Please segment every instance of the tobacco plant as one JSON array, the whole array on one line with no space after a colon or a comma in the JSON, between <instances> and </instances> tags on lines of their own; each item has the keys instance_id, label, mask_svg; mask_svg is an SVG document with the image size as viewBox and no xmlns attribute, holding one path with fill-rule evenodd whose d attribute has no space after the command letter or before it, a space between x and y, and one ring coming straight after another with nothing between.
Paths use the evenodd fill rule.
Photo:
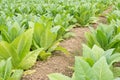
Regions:
<instances>
[{"instance_id":1,"label":"tobacco plant","mask_svg":"<svg viewBox=\"0 0 120 80\"><path fill-rule=\"evenodd\" d=\"M15 22L13 25L5 26L1 26L0 30L1 32L2 40L6 41L10 43L17 37L25 31L25 28L24 27L20 27L19 24Z\"/></svg>"},{"instance_id":2,"label":"tobacco plant","mask_svg":"<svg viewBox=\"0 0 120 80\"><path fill-rule=\"evenodd\" d=\"M28 30L15 39L12 43L8 43L4 41L1 41L0 44L0 60L7 59L10 57L12 57L12 60L13 68L22 69L28 69L32 66L33 66L36 61L37 57L41 51L43 49L39 49L32 51L30 51L31 46L32 42L33 31L34 30L30 29Z\"/></svg>"},{"instance_id":3,"label":"tobacco plant","mask_svg":"<svg viewBox=\"0 0 120 80\"><path fill-rule=\"evenodd\" d=\"M114 21L120 20L120 15L119 17L120 11L119 10L115 10L113 11L109 14L107 15L107 19L110 24L113 20Z\"/></svg>"},{"instance_id":4,"label":"tobacco plant","mask_svg":"<svg viewBox=\"0 0 120 80\"><path fill-rule=\"evenodd\" d=\"M0 61L0 80L21 80L21 75L22 77L23 70L13 70L12 67L11 58L6 59L8 60L4 60Z\"/></svg>"},{"instance_id":5,"label":"tobacco plant","mask_svg":"<svg viewBox=\"0 0 120 80\"><path fill-rule=\"evenodd\" d=\"M113 74L111 70L110 71L109 66L106 61L105 57L102 57L91 67L88 62L87 62L83 59L79 57L75 57L75 65L74 70L75 70L73 75L72 78L66 76L61 74L55 73L51 74L48 76L50 80L59 80L57 79L64 80L114 80Z\"/></svg>"},{"instance_id":6,"label":"tobacco plant","mask_svg":"<svg viewBox=\"0 0 120 80\"><path fill-rule=\"evenodd\" d=\"M65 49L59 46L59 44L60 38L57 36L61 36L62 32L59 34L58 32L61 28L61 26L56 26L52 27L53 24L52 23L51 19L48 19L44 16L40 18L43 19L39 22L35 23L33 37L33 44L32 48L33 50L39 48L43 48L43 50L39 56L41 60L48 59L46 58L50 56L52 51L59 50L64 51L62 52L67 52L68 53Z\"/></svg>"},{"instance_id":7,"label":"tobacco plant","mask_svg":"<svg viewBox=\"0 0 120 80\"><path fill-rule=\"evenodd\" d=\"M114 72L112 71L114 67L113 68L113 63L119 61L120 61L120 55L119 53L113 54L113 49L112 49L105 51L101 48L95 45L94 46L91 50L88 46L84 45L83 46L83 57L75 57L75 63L74 72L72 78L58 73L54 73L49 75L48 76L50 80L59 80L57 79L64 80L115 80L119 79L117 78L118 76L115 77ZM112 70L111 68L112 66Z\"/></svg>"},{"instance_id":8,"label":"tobacco plant","mask_svg":"<svg viewBox=\"0 0 120 80\"><path fill-rule=\"evenodd\" d=\"M78 23L82 26L85 26L89 24L90 22L91 24L91 19L93 16L94 15L93 10L91 3L83 3L83 5L82 3L80 7L78 7L78 10L74 12L74 17L76 18L77 22Z\"/></svg>"},{"instance_id":9,"label":"tobacco plant","mask_svg":"<svg viewBox=\"0 0 120 80\"><path fill-rule=\"evenodd\" d=\"M87 42L86 40L88 46L91 48L92 48L94 44L98 45L99 46L105 50L112 48L115 48L115 51L119 52L120 44L119 46L120 42L120 36L119 38L120 34L120 27L112 24L110 25L104 25L102 24L98 26L96 30L95 30L91 28L91 32L88 32L85 34L86 38Z\"/></svg>"}]
</instances>

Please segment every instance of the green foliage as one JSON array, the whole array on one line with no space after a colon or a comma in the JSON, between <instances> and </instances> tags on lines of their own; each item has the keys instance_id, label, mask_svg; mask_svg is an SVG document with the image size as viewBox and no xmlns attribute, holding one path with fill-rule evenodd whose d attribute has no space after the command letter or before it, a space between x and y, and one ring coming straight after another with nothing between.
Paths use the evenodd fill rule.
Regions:
<instances>
[{"instance_id":1,"label":"green foliage","mask_svg":"<svg viewBox=\"0 0 120 80\"><path fill-rule=\"evenodd\" d=\"M92 47L92 49L87 46L88 45L83 45L83 56L85 59L89 64L89 65L93 66L92 65L102 57L104 56L106 58L107 62L109 65L109 66L113 67L113 65L115 62L119 62L120 60L120 54L118 53L114 53L114 49L109 49L105 51L101 48L95 45Z\"/></svg>"},{"instance_id":2,"label":"green foliage","mask_svg":"<svg viewBox=\"0 0 120 80\"><path fill-rule=\"evenodd\" d=\"M34 46L37 48L42 47L40 48L44 48L44 50L48 50L55 42L57 38L57 33L60 28L60 26L52 27L52 22L48 20L47 20L45 24L45 22L43 23L35 23L34 30L33 38Z\"/></svg>"},{"instance_id":3,"label":"green foliage","mask_svg":"<svg viewBox=\"0 0 120 80\"><path fill-rule=\"evenodd\" d=\"M34 29L34 42L37 46L34 46L37 48L38 45L40 47L45 49L43 50L47 50L55 43L57 36L57 29L56 30L56 31L53 31L53 30L55 27L53 29L52 27L49 23L45 26L42 24L36 23ZM59 30L59 26L56 27L56 28L58 27Z\"/></svg>"},{"instance_id":4,"label":"green foliage","mask_svg":"<svg viewBox=\"0 0 120 80\"><path fill-rule=\"evenodd\" d=\"M42 49L38 49L34 51L29 52L31 51L29 51L32 43L32 33L33 35L32 29L30 29L28 30L18 37L10 44L6 42L2 41L0 43L0 60L10 58L8 57L12 57L12 63L14 68L25 69L27 69L34 65L35 61L36 61L37 57Z\"/></svg>"},{"instance_id":5,"label":"green foliage","mask_svg":"<svg viewBox=\"0 0 120 80\"><path fill-rule=\"evenodd\" d=\"M85 3L87 4L81 4L81 6L77 9L79 10L75 11L74 16L79 24L82 26L88 25L91 21L91 17L95 16L94 15L93 10L95 9L93 9L91 4L89 3Z\"/></svg>"},{"instance_id":6,"label":"green foliage","mask_svg":"<svg viewBox=\"0 0 120 80\"><path fill-rule=\"evenodd\" d=\"M53 74L48 75L49 79L52 80L59 80L57 79L62 80L72 80L72 79L64 75L57 73Z\"/></svg>"},{"instance_id":7,"label":"green foliage","mask_svg":"<svg viewBox=\"0 0 120 80\"><path fill-rule=\"evenodd\" d=\"M107 15L107 19L110 24L113 20L114 21L120 20L120 14L119 16L120 12L119 10L115 10L113 11L109 14Z\"/></svg>"},{"instance_id":8,"label":"green foliage","mask_svg":"<svg viewBox=\"0 0 120 80\"><path fill-rule=\"evenodd\" d=\"M111 24L112 25L99 25L97 29L96 30L92 29L91 28L91 32L87 32L85 36L86 36L87 44L91 49L95 43L97 45L99 46L105 50L112 48L115 48L115 51L119 52L119 48L120 44L119 46L120 39L119 26L115 26Z\"/></svg>"},{"instance_id":9,"label":"green foliage","mask_svg":"<svg viewBox=\"0 0 120 80\"><path fill-rule=\"evenodd\" d=\"M43 48L44 52L43 50L39 55L39 58L42 60L48 59L46 58L50 56L52 51L57 50L58 50L59 40L60 42L61 37L59 36L63 36L60 34L63 34L62 31L59 35L59 29L61 31L61 26L56 26L52 27L52 23L51 19L47 19L47 18L43 16L42 18L41 16L41 21L38 23L39 22L35 23L33 37L33 48L32 46L33 50L39 48ZM60 51L67 52L68 53L65 49L61 48L59 48Z\"/></svg>"},{"instance_id":10,"label":"green foliage","mask_svg":"<svg viewBox=\"0 0 120 80\"><path fill-rule=\"evenodd\" d=\"M94 45L92 49L87 46L88 45L83 45L83 57L75 57L75 63L74 72L72 78L66 76L58 73L54 73L49 75L48 76L50 80L59 80L57 79L64 80L113 80L117 78L115 77L119 77L120 73L119 75L119 72L117 72L120 68L115 67L112 65L116 62L119 62L120 60L120 53L113 53L114 49L110 49L106 51L105 51L101 48L95 45Z\"/></svg>"},{"instance_id":11,"label":"green foliage","mask_svg":"<svg viewBox=\"0 0 120 80\"><path fill-rule=\"evenodd\" d=\"M57 79L64 80L114 80L114 77L112 72L109 67L109 65L108 65L106 60L105 57L102 57L91 67L83 58L77 57L75 59L75 71L72 77L73 78L70 78L66 76L56 73L51 74L48 76L50 80L59 80Z\"/></svg>"},{"instance_id":12,"label":"green foliage","mask_svg":"<svg viewBox=\"0 0 120 80\"><path fill-rule=\"evenodd\" d=\"M5 62L5 60L0 61L0 80L20 80L23 72L22 70L12 70L12 67L11 58L8 58Z\"/></svg>"},{"instance_id":13,"label":"green foliage","mask_svg":"<svg viewBox=\"0 0 120 80\"><path fill-rule=\"evenodd\" d=\"M106 9L114 2L116 1L112 0L106 0L108 1L102 0L67 0L69 1L63 0L58 1L54 0L47 1L45 0L42 1L38 0L28 0L30 1L24 0L6 0L1 0L0 7L0 25L5 25L10 22L14 23L15 21L18 22L21 27L24 26L26 28L28 28L29 24L29 22L37 22L40 17L41 16L45 15L53 18L53 20L57 17L61 15L61 19L65 21L61 21L60 19L61 26L63 26L64 28L63 24L68 24L70 25L71 23L68 23L69 19L72 23L76 22L75 20L70 20L71 16L72 17L76 18L77 21L80 25L84 26L90 23L91 19L91 17L95 16L94 14L98 15L100 14ZM69 27L70 26L65 26L65 27Z\"/></svg>"},{"instance_id":14,"label":"green foliage","mask_svg":"<svg viewBox=\"0 0 120 80\"><path fill-rule=\"evenodd\" d=\"M7 26L9 27L4 26L6 27L2 26L1 27L0 31L1 31L2 40L6 41L10 43L17 37L25 31L25 29L20 27L19 24L15 23L11 26Z\"/></svg>"},{"instance_id":15,"label":"green foliage","mask_svg":"<svg viewBox=\"0 0 120 80\"><path fill-rule=\"evenodd\" d=\"M42 61L46 59L52 54L50 53L56 50L59 50L69 54L67 50L60 46L58 46L61 39L65 37L69 37L70 33L67 33L70 29L74 27L73 25L77 22L78 23L82 26L88 26L93 21L93 17L100 14L112 4L113 0L59 0L28 0L30 1L24 0L0 0L0 54L0 80L20 80L21 74L22 74L22 70L18 70L12 71L12 68L17 69L21 69L25 70L31 68L29 67L33 66L38 56ZM89 47L84 46L83 53L84 58L80 58L76 57L75 64L75 71L72 78L59 74L53 74L49 76L51 80L81 80L112 80L113 78L113 74L110 70L108 66L113 67L112 70L115 68L111 65L115 62L116 62L120 61L119 57L120 57L119 53L117 53L113 54L113 49L109 50L106 49L113 48L115 48L115 51L120 52L119 40L120 32L120 28L117 26L120 25L116 23L115 27L109 27L109 29L101 27L96 30L92 30L93 32L89 34L87 34L88 43ZM117 17L119 17L119 10L118 13L110 15L108 19L110 23L111 22L117 21ZM115 3L116 4L118 8L115 9L119 9L119 4ZM98 45L99 46L94 46L94 44ZM102 47L104 49L102 49L98 47ZM11 60L8 58L11 57ZM88 48L91 47L92 49ZM109 75L110 77L107 76Z\"/></svg>"},{"instance_id":16,"label":"green foliage","mask_svg":"<svg viewBox=\"0 0 120 80\"><path fill-rule=\"evenodd\" d=\"M100 15L103 11L107 10L108 7L110 7L113 1L114 0L106 0L108 1L104 0L94 0L93 3L94 5L96 9L95 13L96 15ZM94 2L97 1L96 3ZM95 3L96 4L94 4L94 3Z\"/></svg>"},{"instance_id":17,"label":"green foliage","mask_svg":"<svg viewBox=\"0 0 120 80\"><path fill-rule=\"evenodd\" d=\"M62 36L66 36L67 33L69 33L69 31L75 26L71 25L77 21L73 18L74 17L69 14L70 13L65 12L61 14L57 14L54 19L53 22L55 26L59 26L57 25L61 26L60 30L58 32L59 36L58 34L58 38L65 38Z\"/></svg>"}]
</instances>

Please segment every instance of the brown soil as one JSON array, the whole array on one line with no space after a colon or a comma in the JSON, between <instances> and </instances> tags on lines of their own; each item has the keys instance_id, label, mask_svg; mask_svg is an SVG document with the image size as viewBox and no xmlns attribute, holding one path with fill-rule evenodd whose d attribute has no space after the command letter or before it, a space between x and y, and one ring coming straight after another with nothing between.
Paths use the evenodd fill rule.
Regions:
<instances>
[{"instance_id":1,"label":"brown soil","mask_svg":"<svg viewBox=\"0 0 120 80\"><path fill-rule=\"evenodd\" d=\"M71 53L73 54L68 56L67 56L62 53L57 53L55 54L54 52L54 55L46 61L37 61L36 63L31 70L35 70L35 72L30 74L26 75L23 76L22 80L48 80L48 79L47 75L51 73L63 73L64 75L71 76L71 75L73 71L70 67L73 67L74 63L74 55L81 55L82 50L82 46L81 42L82 43L85 41L84 34L87 30L88 31L90 30L87 28L74 28L73 27L72 32L74 32L76 36L67 40L64 40L63 43L62 41L60 45L64 47Z\"/></svg>"},{"instance_id":2,"label":"brown soil","mask_svg":"<svg viewBox=\"0 0 120 80\"><path fill-rule=\"evenodd\" d=\"M73 67L74 63L74 56L78 55L82 55L82 43L86 41L85 40L84 33L90 30L87 28L73 28L71 31L75 33L76 36L66 40L62 41L60 45L66 48L71 54L72 55L67 56L62 53L58 52L58 53L56 52L53 54L51 58L50 58L46 61L37 61L36 64L29 70L35 70L35 72L30 73L32 74L23 75L23 76L22 80L49 80L47 76L48 74L53 73L61 73L67 76L71 76L73 72L72 68L70 67ZM96 23L92 24L92 26L96 28L96 27L98 24L99 23L105 23L106 25L107 21L106 18L102 16L100 18L99 16L99 21ZM111 10L111 6L110 9L106 10L103 14L109 13Z\"/></svg>"},{"instance_id":3,"label":"brown soil","mask_svg":"<svg viewBox=\"0 0 120 80\"><path fill-rule=\"evenodd\" d=\"M63 43L62 41L60 45L64 47L71 53L74 55L81 55L82 51L82 43L85 42L85 38L84 33L90 30L88 29L90 28L76 28L72 29L72 32L74 32L76 36L69 39L63 41Z\"/></svg>"},{"instance_id":4,"label":"brown soil","mask_svg":"<svg viewBox=\"0 0 120 80\"><path fill-rule=\"evenodd\" d=\"M73 65L74 60L73 59L75 58L71 58L62 54L59 54L55 55L50 58L46 61L42 62L44 61L37 61L37 62L33 68L30 70L35 70L35 72L31 74L25 76L24 75L22 80L48 80L48 79L47 75L51 73L62 73L68 76L72 76L71 75L73 71L70 67L74 66Z\"/></svg>"}]
</instances>

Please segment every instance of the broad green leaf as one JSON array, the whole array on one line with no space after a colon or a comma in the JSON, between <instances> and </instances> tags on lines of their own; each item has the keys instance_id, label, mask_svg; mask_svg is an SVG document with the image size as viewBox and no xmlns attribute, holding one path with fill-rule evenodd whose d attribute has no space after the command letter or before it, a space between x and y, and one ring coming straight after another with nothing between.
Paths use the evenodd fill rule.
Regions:
<instances>
[{"instance_id":1,"label":"broad green leaf","mask_svg":"<svg viewBox=\"0 0 120 80\"><path fill-rule=\"evenodd\" d=\"M0 62L0 77L3 78L4 74L5 65L5 61L3 60L1 61Z\"/></svg>"},{"instance_id":2,"label":"broad green leaf","mask_svg":"<svg viewBox=\"0 0 120 80\"><path fill-rule=\"evenodd\" d=\"M33 31L34 30L30 29L28 30L14 40L11 45L16 49L18 56L19 54L20 59L21 59L25 58L23 57L26 56L30 49L32 43L32 39Z\"/></svg>"},{"instance_id":3,"label":"broad green leaf","mask_svg":"<svg viewBox=\"0 0 120 80\"><path fill-rule=\"evenodd\" d=\"M79 57L75 57L75 72L74 77L75 75L75 80L96 80L96 77L93 70L90 66L86 61Z\"/></svg>"},{"instance_id":4,"label":"broad green leaf","mask_svg":"<svg viewBox=\"0 0 120 80\"><path fill-rule=\"evenodd\" d=\"M96 60L96 56L95 58L94 53L96 51L92 51L92 49L90 49L87 45L83 44L83 57L86 59L90 59L90 62L91 60L93 64ZM91 63L91 65L92 65L92 64Z\"/></svg>"},{"instance_id":5,"label":"broad green leaf","mask_svg":"<svg viewBox=\"0 0 120 80\"><path fill-rule=\"evenodd\" d=\"M49 79L52 80L73 80L71 78L66 76L59 73L55 73L48 75Z\"/></svg>"},{"instance_id":6,"label":"broad green leaf","mask_svg":"<svg viewBox=\"0 0 120 80\"><path fill-rule=\"evenodd\" d=\"M17 22L13 22L15 23L13 24L11 29L10 30L9 32L8 30L9 34L9 35L11 42L19 35L23 32L24 32L24 28L21 28ZM22 31L22 32L21 33L21 31Z\"/></svg>"},{"instance_id":7,"label":"broad green leaf","mask_svg":"<svg viewBox=\"0 0 120 80\"><path fill-rule=\"evenodd\" d=\"M10 43L17 37L23 33L25 29L22 27L21 28L17 22L14 22L13 25L7 26L7 25L1 29L2 38L5 42L6 41Z\"/></svg>"},{"instance_id":8,"label":"broad green leaf","mask_svg":"<svg viewBox=\"0 0 120 80\"><path fill-rule=\"evenodd\" d=\"M6 60L4 73L4 78L5 80L9 78L11 74L12 67L11 58L9 58Z\"/></svg>"},{"instance_id":9,"label":"broad green leaf","mask_svg":"<svg viewBox=\"0 0 120 80\"><path fill-rule=\"evenodd\" d=\"M112 66L114 62L120 62L120 53L116 53L112 55L111 55L109 59L109 63L111 67Z\"/></svg>"},{"instance_id":10,"label":"broad green leaf","mask_svg":"<svg viewBox=\"0 0 120 80\"><path fill-rule=\"evenodd\" d=\"M20 80L23 72L23 70L16 70L12 71L12 67L11 58L6 59L8 60L2 60L0 63L0 80Z\"/></svg>"},{"instance_id":11,"label":"broad green leaf","mask_svg":"<svg viewBox=\"0 0 120 80\"><path fill-rule=\"evenodd\" d=\"M10 42L11 41L8 33L6 30L2 30L1 34L2 36L2 40L4 40Z\"/></svg>"},{"instance_id":12,"label":"broad green leaf","mask_svg":"<svg viewBox=\"0 0 120 80\"><path fill-rule=\"evenodd\" d=\"M92 49L87 46L88 45L83 44L83 57L92 58L94 60L93 58L93 54Z\"/></svg>"},{"instance_id":13,"label":"broad green leaf","mask_svg":"<svg viewBox=\"0 0 120 80\"><path fill-rule=\"evenodd\" d=\"M28 53L27 54L21 61L18 65L17 68L24 69L28 69L34 65L36 61L37 57L43 49L41 48L39 49L38 49Z\"/></svg>"},{"instance_id":14,"label":"broad green leaf","mask_svg":"<svg viewBox=\"0 0 120 80\"><path fill-rule=\"evenodd\" d=\"M50 48L49 48L47 52L51 52L55 50L56 50L56 49L59 45L60 43L58 39L57 42L56 40Z\"/></svg>"},{"instance_id":15,"label":"broad green leaf","mask_svg":"<svg viewBox=\"0 0 120 80\"><path fill-rule=\"evenodd\" d=\"M11 56L11 53L9 47L10 49L10 46L7 42L3 41L1 41L0 44L0 57L1 59L0 60L5 59L6 59Z\"/></svg>"},{"instance_id":16,"label":"broad green leaf","mask_svg":"<svg viewBox=\"0 0 120 80\"><path fill-rule=\"evenodd\" d=\"M6 79L4 80L6 80L10 77L11 73L12 66L10 57L9 59L5 60L7 61L3 60L1 61L0 64L0 78L2 78L2 80Z\"/></svg>"},{"instance_id":17,"label":"broad green leaf","mask_svg":"<svg viewBox=\"0 0 120 80\"><path fill-rule=\"evenodd\" d=\"M103 55L104 56L105 56L108 64L112 63L111 62L112 57L114 54L113 53L114 49L110 49L106 51L105 51ZM115 54L116 56L116 53Z\"/></svg>"},{"instance_id":18,"label":"broad green leaf","mask_svg":"<svg viewBox=\"0 0 120 80\"><path fill-rule=\"evenodd\" d=\"M51 27L51 32L56 33L57 35L57 33L61 27L62 26L56 26L52 28Z\"/></svg>"},{"instance_id":19,"label":"broad green leaf","mask_svg":"<svg viewBox=\"0 0 120 80\"><path fill-rule=\"evenodd\" d=\"M40 43L41 35L45 28L43 25L44 24L36 23L35 23L33 36L35 43L40 47L41 47Z\"/></svg>"},{"instance_id":20,"label":"broad green leaf","mask_svg":"<svg viewBox=\"0 0 120 80\"><path fill-rule=\"evenodd\" d=\"M57 50L69 55L70 54L67 49L61 46L58 46L54 49Z\"/></svg>"},{"instance_id":21,"label":"broad green leaf","mask_svg":"<svg viewBox=\"0 0 120 80\"><path fill-rule=\"evenodd\" d=\"M21 80L21 78L23 74L23 70L17 70L13 71L13 73L10 78L6 79L9 80Z\"/></svg>"},{"instance_id":22,"label":"broad green leaf","mask_svg":"<svg viewBox=\"0 0 120 80\"><path fill-rule=\"evenodd\" d=\"M47 60L47 58L51 56L51 52L48 52L42 51L38 54L40 55L38 56L40 60Z\"/></svg>"},{"instance_id":23,"label":"broad green leaf","mask_svg":"<svg viewBox=\"0 0 120 80\"><path fill-rule=\"evenodd\" d=\"M94 53L92 53L96 62L97 61L100 59L104 52L104 50L96 45L94 45L92 49L92 52Z\"/></svg>"},{"instance_id":24,"label":"broad green leaf","mask_svg":"<svg viewBox=\"0 0 120 80\"><path fill-rule=\"evenodd\" d=\"M86 32L85 35L87 42L87 44L91 49L94 45L95 44L99 46L101 45L97 42L97 40L94 35L91 34L93 33Z\"/></svg>"},{"instance_id":25,"label":"broad green leaf","mask_svg":"<svg viewBox=\"0 0 120 80\"><path fill-rule=\"evenodd\" d=\"M111 41L108 46L108 48L112 48L111 47L113 48L119 43L120 39L120 33L115 36L114 37Z\"/></svg>"},{"instance_id":26,"label":"broad green leaf","mask_svg":"<svg viewBox=\"0 0 120 80\"><path fill-rule=\"evenodd\" d=\"M94 65L93 68L97 77L97 80L113 80L114 79L113 74L108 65L105 57L101 57Z\"/></svg>"},{"instance_id":27,"label":"broad green leaf","mask_svg":"<svg viewBox=\"0 0 120 80\"><path fill-rule=\"evenodd\" d=\"M43 32L41 36L40 43L41 47L45 49L46 51L49 47L50 49L50 47L54 42L56 40L57 34L52 32L47 28L46 29L44 32L44 34Z\"/></svg>"},{"instance_id":28,"label":"broad green leaf","mask_svg":"<svg viewBox=\"0 0 120 80\"><path fill-rule=\"evenodd\" d=\"M108 40L106 36L101 30L97 30L97 32L96 36L97 40L100 44L103 49L107 49L106 48L105 46L108 44Z\"/></svg>"},{"instance_id":29,"label":"broad green leaf","mask_svg":"<svg viewBox=\"0 0 120 80\"><path fill-rule=\"evenodd\" d=\"M12 60L13 66L16 66L16 63L19 63L19 59L20 60L16 51L11 45L6 42L2 41L0 43L0 57L1 59L0 60L5 59L9 59L7 58L12 57ZM3 53L4 53L4 54L3 55Z\"/></svg>"}]
</instances>

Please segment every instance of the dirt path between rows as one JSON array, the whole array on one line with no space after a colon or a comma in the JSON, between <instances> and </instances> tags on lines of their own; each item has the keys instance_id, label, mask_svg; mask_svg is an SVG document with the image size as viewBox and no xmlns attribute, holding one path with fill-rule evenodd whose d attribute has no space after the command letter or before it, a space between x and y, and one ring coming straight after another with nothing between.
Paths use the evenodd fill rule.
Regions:
<instances>
[{"instance_id":1,"label":"dirt path between rows","mask_svg":"<svg viewBox=\"0 0 120 80\"><path fill-rule=\"evenodd\" d=\"M30 69L35 71L31 74L30 74L23 76L23 79L21 80L48 80L48 79L47 75L51 73L62 73L68 76L72 76L71 75L73 71L70 67L73 67L74 63L74 56L77 55L81 55L82 51L82 46L81 42L82 43L85 41L84 34L87 30L88 31L90 30L87 28L73 28L71 31L75 33L76 36L66 40L62 41L60 45L66 48L71 54L72 55L67 56L62 53L56 53L55 55L55 52L53 56L46 61L37 61L35 65Z\"/></svg>"},{"instance_id":2,"label":"dirt path between rows","mask_svg":"<svg viewBox=\"0 0 120 80\"><path fill-rule=\"evenodd\" d=\"M72 68L70 67L73 67L74 63L74 56L81 55L82 53L82 43L86 42L85 41L84 33L89 31L89 28L73 28L71 31L75 33L75 37L73 37L69 39L65 40L60 43L60 45L66 48L71 54L72 55L67 56L62 53L58 52L60 53L55 53L46 61L37 61L35 65L30 69L33 72L30 74L24 75L22 79L23 80L49 80L47 76L48 74L53 73L61 73L67 76L71 76L73 72ZM105 25L107 21L105 17L101 16L101 18L100 16L98 22L92 25L94 27L95 27L99 24L97 23L105 23ZM109 12L111 9L110 7L110 9L105 11L104 14Z\"/></svg>"}]
</instances>

